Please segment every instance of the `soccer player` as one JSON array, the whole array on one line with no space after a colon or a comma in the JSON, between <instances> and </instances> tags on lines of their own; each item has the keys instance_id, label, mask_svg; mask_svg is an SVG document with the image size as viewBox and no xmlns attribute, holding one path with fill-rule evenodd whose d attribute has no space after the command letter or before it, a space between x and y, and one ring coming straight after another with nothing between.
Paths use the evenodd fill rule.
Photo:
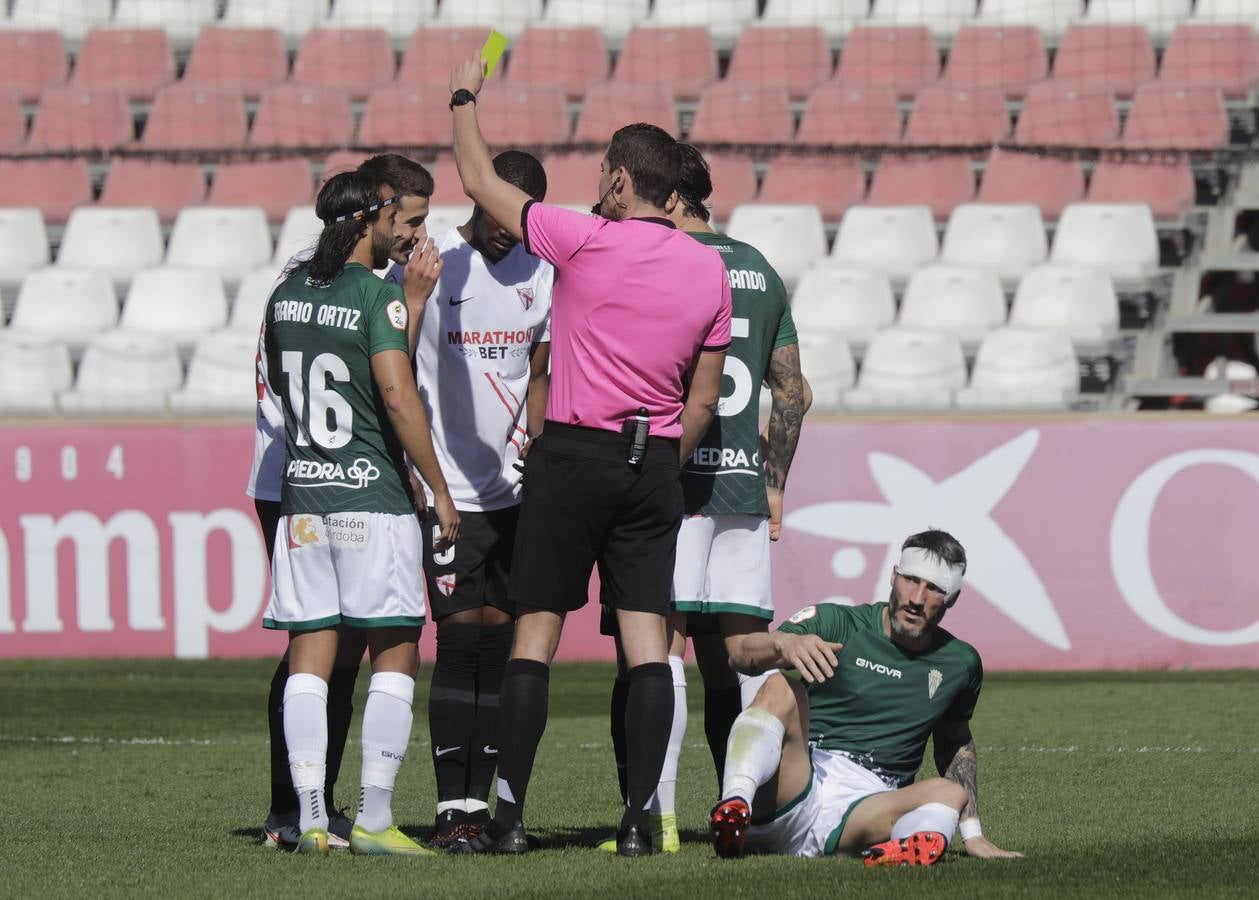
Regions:
<instances>
[{"instance_id":1,"label":"soccer player","mask_svg":"<svg viewBox=\"0 0 1259 900\"><path fill-rule=\"evenodd\" d=\"M462 520L457 544L443 551L436 543L436 527L424 539L424 569L433 618L437 624L437 653L432 675L428 714L438 802L432 846L443 847L476 835L489 820L488 797L497 762L497 718L500 688L514 630L508 583L521 493L520 461L529 442L542 431L548 390L549 326L553 272L550 264L525 252L517 239L477 205L467 223L433 237L444 267L440 281L422 314L416 348L416 379L432 425L434 447ZM492 160L497 176L539 202L546 196L546 176L540 161L526 152L505 151ZM404 268L395 264L388 278L398 280Z\"/></svg>"},{"instance_id":2,"label":"soccer player","mask_svg":"<svg viewBox=\"0 0 1259 900\"><path fill-rule=\"evenodd\" d=\"M797 856L862 855L867 866L930 865L940 860L958 826L969 854L984 857L1019 857L984 838L978 818L977 755L969 724L982 686L982 664L976 649L938 626L959 597L967 561L963 547L948 533L932 529L908 537L892 574L889 601L857 606L826 604L802 608L774 633L748 635L735 650L731 663L743 674L757 674L773 668L796 668L804 683L773 673L760 689L752 705L737 718L729 736L721 800L710 815L714 844L719 857L738 856L746 849ZM933 737L935 762L941 777L915 781L929 737Z\"/></svg>"},{"instance_id":3,"label":"soccer player","mask_svg":"<svg viewBox=\"0 0 1259 900\"><path fill-rule=\"evenodd\" d=\"M426 254L414 254L407 268L404 291L375 277L371 270L385 266L394 243L395 196L365 172L337 174L321 188L315 209L324 226L311 258L299 264L273 292L267 306L264 343L269 383L283 410L286 450L281 517L272 561L273 587L263 625L289 631L289 675L284 689L283 716L291 779L299 801L299 852L327 854L329 817L324 798L327 745L328 681L336 658L340 624L364 629L373 671L363 718L360 804L349 842L351 852L370 854L429 853L392 826L392 792L409 741L419 632L426 612L419 570L421 538L403 452L414 462L432 491L443 544L455 542L460 522L431 442L427 417L413 380L407 335L409 303L423 303L436 261Z\"/></svg>"}]
</instances>

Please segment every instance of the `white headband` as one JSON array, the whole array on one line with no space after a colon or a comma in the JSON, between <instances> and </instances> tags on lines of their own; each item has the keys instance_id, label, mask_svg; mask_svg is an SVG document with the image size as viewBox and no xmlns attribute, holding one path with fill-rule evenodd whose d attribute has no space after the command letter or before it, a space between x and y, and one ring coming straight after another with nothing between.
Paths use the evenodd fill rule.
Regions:
<instances>
[{"instance_id":1,"label":"white headband","mask_svg":"<svg viewBox=\"0 0 1259 900\"><path fill-rule=\"evenodd\" d=\"M921 548L912 547L903 549L898 569L900 574L919 578L930 582L944 591L947 599L953 599L961 590L964 569L962 565L949 565L941 558Z\"/></svg>"}]
</instances>

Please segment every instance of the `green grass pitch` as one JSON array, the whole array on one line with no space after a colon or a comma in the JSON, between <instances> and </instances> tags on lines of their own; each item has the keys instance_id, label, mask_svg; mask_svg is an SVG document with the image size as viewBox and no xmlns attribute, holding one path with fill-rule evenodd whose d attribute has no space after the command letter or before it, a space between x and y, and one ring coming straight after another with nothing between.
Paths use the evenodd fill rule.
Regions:
<instances>
[{"instance_id":1,"label":"green grass pitch","mask_svg":"<svg viewBox=\"0 0 1259 900\"><path fill-rule=\"evenodd\" d=\"M1259 879L1259 674L1252 672L989 676L974 724L979 749L982 819L995 842L1028 854L1024 860L985 862L954 852L932 869L867 871L854 860L768 858L716 861L706 840L706 814L714 798L714 775L703 738L698 674L691 670L691 720L678 788L683 844L680 856L625 861L590 849L617 821L617 798L606 716L612 669L599 665L558 665L552 677L551 716L529 793L529 824L547 848L522 858L306 858L264 849L257 835L268 804L264 702L272 663L265 661L0 661L0 782L8 833L0 853L0 896L423 897L851 897L1254 897ZM406 831L425 836L431 826L434 791L424 712L428 663L422 669L412 750L400 778L394 811ZM337 801L346 803L357 794L357 714ZM359 679L359 712L368 679Z\"/></svg>"}]
</instances>

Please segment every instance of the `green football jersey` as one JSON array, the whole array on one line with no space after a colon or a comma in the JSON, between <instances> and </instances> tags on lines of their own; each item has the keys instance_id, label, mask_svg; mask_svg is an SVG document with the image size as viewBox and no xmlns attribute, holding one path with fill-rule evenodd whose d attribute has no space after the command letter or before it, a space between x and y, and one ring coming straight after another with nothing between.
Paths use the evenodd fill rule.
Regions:
<instances>
[{"instance_id":1,"label":"green football jersey","mask_svg":"<svg viewBox=\"0 0 1259 900\"><path fill-rule=\"evenodd\" d=\"M921 765L929 736L938 722L971 719L982 685L982 664L976 649L942 629L937 629L930 648L914 654L895 644L883 631L883 618L887 602L852 607L828 603L802 608L778 629L793 634L815 634L830 642L843 643L835 674L823 683L806 685L810 703L810 742L825 750L842 753L897 787L912 783Z\"/></svg>"},{"instance_id":2,"label":"green football jersey","mask_svg":"<svg viewBox=\"0 0 1259 900\"><path fill-rule=\"evenodd\" d=\"M401 445L389 421L371 371L371 355L388 349L407 351L407 311L401 287L380 279L362 265L351 263L329 284L310 282L301 267L274 289L266 309L265 325L268 377L282 404L285 422L287 460L282 491L283 513L376 512L402 514L414 512Z\"/></svg>"},{"instance_id":3,"label":"green football jersey","mask_svg":"<svg viewBox=\"0 0 1259 900\"><path fill-rule=\"evenodd\" d=\"M716 417L683 470L682 481L687 515L747 514L769 516L760 449L759 405L762 386L773 350L798 342L788 302L788 294L779 276L756 248L723 235L693 232L692 237L719 252L727 268L732 294L731 346L726 355L721 398Z\"/></svg>"}]
</instances>

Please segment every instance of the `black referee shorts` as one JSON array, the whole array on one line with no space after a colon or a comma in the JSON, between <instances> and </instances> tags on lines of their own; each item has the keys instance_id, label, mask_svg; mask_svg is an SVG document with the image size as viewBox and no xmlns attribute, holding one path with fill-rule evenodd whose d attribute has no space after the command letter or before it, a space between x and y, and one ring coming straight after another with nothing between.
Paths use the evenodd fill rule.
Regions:
<instances>
[{"instance_id":1,"label":"black referee shorts","mask_svg":"<svg viewBox=\"0 0 1259 900\"><path fill-rule=\"evenodd\" d=\"M613 608L665 614L669 613L677 536L683 512L677 440L650 437L644 461L636 467L628 464L629 438L621 434L548 421L541 436L535 441L525 462L521 507L511 577L511 598L519 612L537 609L563 613L581 608L586 602L591 569L599 567L603 603Z\"/></svg>"},{"instance_id":2,"label":"black referee shorts","mask_svg":"<svg viewBox=\"0 0 1259 900\"><path fill-rule=\"evenodd\" d=\"M485 512L460 512L460 533L454 545L442 551L436 549L435 542L441 531L436 515L430 510L424 521L423 564L431 620L438 621L454 613L490 605L514 616L509 598L508 579L512 561L519 506Z\"/></svg>"}]
</instances>

